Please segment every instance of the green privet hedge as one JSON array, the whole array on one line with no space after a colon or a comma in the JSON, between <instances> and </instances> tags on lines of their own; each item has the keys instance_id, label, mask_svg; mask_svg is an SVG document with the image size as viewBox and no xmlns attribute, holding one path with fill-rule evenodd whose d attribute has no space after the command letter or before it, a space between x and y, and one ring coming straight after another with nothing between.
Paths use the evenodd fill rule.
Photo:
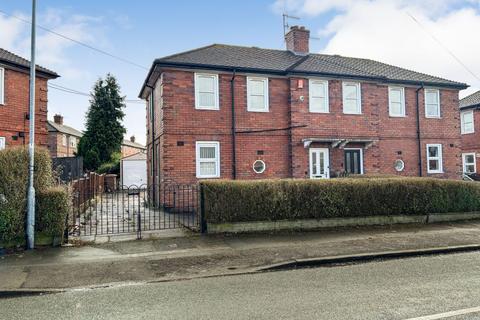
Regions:
<instances>
[{"instance_id":1,"label":"green privet hedge","mask_svg":"<svg viewBox=\"0 0 480 320\"><path fill-rule=\"evenodd\" d=\"M480 184L451 180L445 180L426 178L366 178L358 179L351 178L347 179L317 180L271 180L249 181L205 181L201 182L204 194L204 204L206 221L210 223L312 219L389 215L416 215L442 213L467 212L480 210Z\"/></svg>"},{"instance_id":2,"label":"green privet hedge","mask_svg":"<svg viewBox=\"0 0 480 320\"><path fill-rule=\"evenodd\" d=\"M68 190L64 187L52 187L37 194L36 208L38 213L36 216L35 229L49 236L57 236L62 235L65 229L66 219L69 212L71 201Z\"/></svg>"},{"instance_id":3,"label":"green privet hedge","mask_svg":"<svg viewBox=\"0 0 480 320\"><path fill-rule=\"evenodd\" d=\"M28 166L29 162L28 149L21 147L10 148L0 151L0 242L23 241L25 234L25 222L27 202L28 180ZM47 150L42 148L36 148L35 154L34 181L37 197L37 206L39 206L38 199L44 199L44 194L50 194L50 191L54 184L54 180L52 170L51 158ZM50 224L57 225L53 221L54 219L51 213L49 218L43 219L41 211L37 211L36 215L42 222L43 227L51 231ZM66 217L59 215L58 219L64 222ZM46 208L45 202L40 206ZM35 228L39 231L43 230Z\"/></svg>"}]
</instances>

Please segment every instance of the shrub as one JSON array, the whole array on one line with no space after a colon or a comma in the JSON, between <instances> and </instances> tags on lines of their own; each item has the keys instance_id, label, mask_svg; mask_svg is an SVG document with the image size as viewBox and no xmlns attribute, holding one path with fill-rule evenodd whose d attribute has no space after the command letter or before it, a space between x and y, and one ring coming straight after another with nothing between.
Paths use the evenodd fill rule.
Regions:
<instances>
[{"instance_id":1,"label":"shrub","mask_svg":"<svg viewBox=\"0 0 480 320\"><path fill-rule=\"evenodd\" d=\"M120 174L120 165L121 153L114 153L111 157L110 161L103 164L98 168L96 172L99 174Z\"/></svg>"},{"instance_id":2,"label":"shrub","mask_svg":"<svg viewBox=\"0 0 480 320\"><path fill-rule=\"evenodd\" d=\"M445 180L426 178L377 178L317 180L271 180L249 181L201 181L205 202L205 214L207 222L214 223L273 220L306 219L315 219L339 217L350 217L384 215L414 215L456 212L467 212L480 210L480 185L463 181Z\"/></svg>"},{"instance_id":3,"label":"shrub","mask_svg":"<svg viewBox=\"0 0 480 320\"><path fill-rule=\"evenodd\" d=\"M27 199L29 158L27 149L22 147L17 147L0 151L0 241L7 241L24 238L25 216ZM41 192L49 188L53 185L52 166L50 156L47 150L42 148L36 148L35 157L34 185L37 193Z\"/></svg>"},{"instance_id":4,"label":"shrub","mask_svg":"<svg viewBox=\"0 0 480 320\"><path fill-rule=\"evenodd\" d=\"M52 187L37 194L37 213L35 226L36 230L44 233L50 236L55 236L62 235L66 226L66 219L69 212L71 201L70 195L68 191L65 187Z\"/></svg>"}]
</instances>

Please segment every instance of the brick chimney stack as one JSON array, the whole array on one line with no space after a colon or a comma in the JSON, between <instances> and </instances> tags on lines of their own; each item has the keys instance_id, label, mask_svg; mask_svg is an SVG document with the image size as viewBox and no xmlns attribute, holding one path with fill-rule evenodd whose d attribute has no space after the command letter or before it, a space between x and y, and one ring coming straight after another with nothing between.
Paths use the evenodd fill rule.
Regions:
<instances>
[{"instance_id":1,"label":"brick chimney stack","mask_svg":"<svg viewBox=\"0 0 480 320\"><path fill-rule=\"evenodd\" d=\"M63 116L59 114L55 114L54 117L54 121L56 124L63 125Z\"/></svg>"},{"instance_id":2,"label":"brick chimney stack","mask_svg":"<svg viewBox=\"0 0 480 320\"><path fill-rule=\"evenodd\" d=\"M130 140L133 144L135 141L135 137L133 134L130 138Z\"/></svg>"},{"instance_id":3,"label":"brick chimney stack","mask_svg":"<svg viewBox=\"0 0 480 320\"><path fill-rule=\"evenodd\" d=\"M288 32L285 36L287 50L291 51L297 54L309 54L309 45L310 31L303 26L292 26Z\"/></svg>"}]
</instances>

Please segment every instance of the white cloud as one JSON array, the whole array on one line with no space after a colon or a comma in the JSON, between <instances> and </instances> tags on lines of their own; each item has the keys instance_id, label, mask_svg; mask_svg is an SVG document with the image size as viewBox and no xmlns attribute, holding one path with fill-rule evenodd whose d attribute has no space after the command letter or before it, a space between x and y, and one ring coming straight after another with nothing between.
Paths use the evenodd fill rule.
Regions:
<instances>
[{"instance_id":1,"label":"white cloud","mask_svg":"<svg viewBox=\"0 0 480 320\"><path fill-rule=\"evenodd\" d=\"M480 81L470 74L439 44L433 40L429 34L433 35L477 75L480 76L480 42L475 39L476 30L480 30L480 14L478 10L478 0L467 1L453 0L436 1L432 0L421 1L403 0L324 0L292 0L288 1L278 0L273 8L287 8L292 13L311 17L323 15L333 16L328 24L319 30L312 30L313 35L330 38L322 52L326 53L369 58L430 74L470 84L473 87L462 92L462 96L480 89ZM423 27L419 26L409 15L413 15Z\"/></svg>"}]
</instances>

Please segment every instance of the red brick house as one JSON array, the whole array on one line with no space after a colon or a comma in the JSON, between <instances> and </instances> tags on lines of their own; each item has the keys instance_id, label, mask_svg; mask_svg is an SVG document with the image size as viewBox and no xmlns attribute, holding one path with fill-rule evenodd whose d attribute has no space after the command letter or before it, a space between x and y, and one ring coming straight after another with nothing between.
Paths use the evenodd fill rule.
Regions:
<instances>
[{"instance_id":1,"label":"red brick house","mask_svg":"<svg viewBox=\"0 0 480 320\"><path fill-rule=\"evenodd\" d=\"M465 89L467 85L370 60L333 55L313 54L308 52L309 31L301 27L292 27L285 37L288 50L276 50L215 44L155 60L140 92L140 97L147 101L147 138L148 176L150 182L192 183L204 178L249 179L282 178L331 178L346 172L355 174L378 173L412 176L427 176L458 179L461 175L459 90Z\"/></svg>"},{"instance_id":2,"label":"red brick house","mask_svg":"<svg viewBox=\"0 0 480 320\"><path fill-rule=\"evenodd\" d=\"M463 172L470 175L473 174L477 174L477 168L479 168L480 162L480 91L478 91L460 100L460 108L461 114L460 118L461 126L462 156L462 162Z\"/></svg>"},{"instance_id":3,"label":"red brick house","mask_svg":"<svg viewBox=\"0 0 480 320\"><path fill-rule=\"evenodd\" d=\"M50 154L52 158L63 157L72 157L76 156L78 143L83 134L82 132L72 127L68 126L63 123L63 116L56 114L53 121L48 120L47 125L49 137L48 140L48 147Z\"/></svg>"},{"instance_id":4,"label":"red brick house","mask_svg":"<svg viewBox=\"0 0 480 320\"><path fill-rule=\"evenodd\" d=\"M21 145L28 143L29 121L29 61L14 54L6 50L0 48L0 150L10 146ZM47 128L47 115L48 91L47 82L60 76L52 71L37 65L36 70L36 105L35 118L36 122L35 127L35 143L42 146L47 146L48 135Z\"/></svg>"}]
</instances>

